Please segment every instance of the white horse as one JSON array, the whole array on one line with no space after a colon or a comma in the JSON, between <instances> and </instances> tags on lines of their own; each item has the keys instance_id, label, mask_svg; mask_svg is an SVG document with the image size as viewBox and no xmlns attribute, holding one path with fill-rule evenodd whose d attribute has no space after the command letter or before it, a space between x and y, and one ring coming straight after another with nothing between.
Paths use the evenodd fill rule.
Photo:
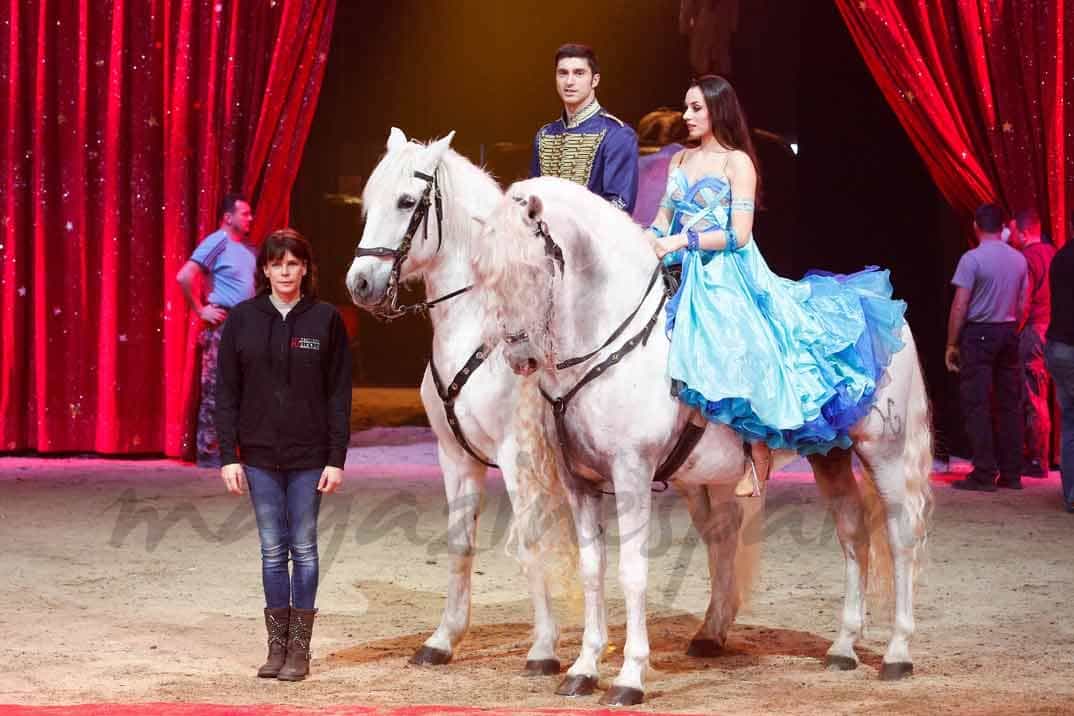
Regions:
<instances>
[{"instance_id":1,"label":"white horse","mask_svg":"<svg viewBox=\"0 0 1074 716\"><path fill-rule=\"evenodd\" d=\"M564 469L575 475L568 487L578 535L586 606L583 646L564 683L594 685L607 641L603 593L604 547L599 493L591 488L603 475L614 485L620 534L620 580L628 613L623 667L602 700L607 703L630 704L642 702L649 651L645 614L651 481L656 467L693 415L691 410L671 395L667 369L670 344L664 335L663 295L658 285L647 290L658 263L643 233L626 215L576 184L550 177L515 183L487 220L475 266L478 279L500 321L497 329L508 343L504 355L518 374L538 373L547 399L558 401ZM892 358L873 410L852 429L853 445L866 473L860 484L854 479L850 450L809 457L820 490L829 500L846 561L846 589L840 630L825 659L830 669L853 669L859 664L853 646L863 627L870 558L894 596L894 627L879 676L898 679L913 672L908 643L913 631L913 585L926 542L926 525L932 502L928 479L932 460L927 397L912 335L907 327L901 336L905 346ZM726 503L743 470L743 441L731 428L710 424L689 460L673 475L676 483L707 486L711 507ZM590 359L569 367L556 361L590 352L622 325L621 335ZM709 509L708 520L737 520L735 510Z\"/></svg>"},{"instance_id":2,"label":"white horse","mask_svg":"<svg viewBox=\"0 0 1074 716\"><path fill-rule=\"evenodd\" d=\"M470 248L478 227L470 217L488 214L503 195L494 179L449 148L454 132L428 146L408 141L402 131L392 128L387 144L387 152L371 175L363 194L364 231L345 282L356 305L388 318L398 314L399 283L422 277L428 299L452 296L428 310L434 330L431 360L420 387L423 404L437 439L449 513L450 572L446 604L439 626L410 660L415 664L438 665L449 663L468 628L471 614L471 583L477 524L488 464L500 465L513 503L518 450L511 431L518 377L508 370L495 347L484 347L482 329L483 303L473 292L455 293L472 285ZM525 673L532 675L559 673L561 667L555 653L559 635L545 578L531 551L522 548L520 556L526 566L534 612L534 641L528 654Z\"/></svg>"},{"instance_id":3,"label":"white horse","mask_svg":"<svg viewBox=\"0 0 1074 716\"><path fill-rule=\"evenodd\" d=\"M487 468L485 460L499 464L516 516L537 499L537 507L547 509L546 496L518 484L519 471L539 479L543 471L558 484L554 464L540 463L543 435L530 435L525 457L520 462L515 430L543 420L546 405L527 406L536 417L526 421L527 405L516 406L517 395L528 393L523 380L507 368L498 339L490 342L478 367L463 375L484 340L489 320L484 299L474 292L462 292L428 310L434 329L432 358L421 385L422 400L437 440L449 510L451 566L446 606L439 626L412 659L414 663L437 665L449 662L467 630L470 616L471 576L477 523ZM355 303L379 315L394 315L399 281L423 279L426 296L434 301L475 283L471 266L481 227L476 218L489 215L502 197L501 189L489 175L449 148L453 133L427 146L407 141L401 130L391 129L386 153L371 175L363 195L365 229L345 282ZM570 538L551 530L528 539L520 538L520 559L526 567L535 617L534 643L527 657L526 674L558 673L560 666L555 654L558 636L547 587L545 542ZM700 657L718 654L740 601L734 570L712 571L721 577L713 582L707 620L687 652ZM704 530L711 521L705 488L691 489L697 526L709 547L710 561L720 554L734 554L740 532ZM432 375L434 364L446 391L458 386L453 406L455 424L467 447L458 438ZM736 565L744 574L753 569L752 553ZM443 219L436 219L438 195Z\"/></svg>"}]
</instances>

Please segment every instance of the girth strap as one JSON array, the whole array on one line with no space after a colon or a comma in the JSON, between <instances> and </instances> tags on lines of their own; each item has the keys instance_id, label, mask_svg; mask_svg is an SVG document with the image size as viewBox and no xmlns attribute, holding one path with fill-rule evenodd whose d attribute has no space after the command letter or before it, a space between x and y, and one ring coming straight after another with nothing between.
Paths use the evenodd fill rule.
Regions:
<instances>
[{"instance_id":1,"label":"girth strap","mask_svg":"<svg viewBox=\"0 0 1074 716\"><path fill-rule=\"evenodd\" d=\"M543 386L539 387L542 395L552 406L558 441L567 468L573 475L578 476L570 463L565 414L570 401L580 389L612 367L639 345L645 345L657 321L668 296L664 292L652 316L643 328L619 348L598 364L592 367L574 387L561 397L554 398L544 390ZM666 476L662 481L667 488ZM696 437L691 446L696 445ZM689 451L681 458L685 459ZM660 266L654 276L658 275Z\"/></svg>"},{"instance_id":2,"label":"girth strap","mask_svg":"<svg viewBox=\"0 0 1074 716\"><path fill-rule=\"evenodd\" d=\"M469 455L484 465L491 467L499 466L479 454L471 445L463 432L455 411L454 403L463 388L473 373L485 360L491 351L482 343L474 352L454 378L449 386L445 387L436 367L434 357L430 358L430 371L438 394L443 404L448 423L458 443Z\"/></svg>"},{"instance_id":3,"label":"girth strap","mask_svg":"<svg viewBox=\"0 0 1074 716\"><path fill-rule=\"evenodd\" d=\"M704 433L705 427L697 425L687 420L687 425L679 436L678 440L672 450L655 472L653 481L662 483L663 487L660 492L668 489L668 480L682 465L692 452Z\"/></svg>"}]
</instances>

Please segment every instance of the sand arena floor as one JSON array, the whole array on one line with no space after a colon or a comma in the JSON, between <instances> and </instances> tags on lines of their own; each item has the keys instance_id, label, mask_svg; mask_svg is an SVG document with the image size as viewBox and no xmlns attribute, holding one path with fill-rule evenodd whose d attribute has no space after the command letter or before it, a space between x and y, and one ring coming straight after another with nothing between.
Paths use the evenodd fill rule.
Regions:
<instances>
[{"instance_id":1,"label":"sand arena floor","mask_svg":"<svg viewBox=\"0 0 1074 716\"><path fill-rule=\"evenodd\" d=\"M326 498L321 513L321 582L312 679L300 685L257 679L252 676L264 653L257 535L248 499L225 495L216 472L165 461L9 458L0 460L0 540L4 578L1 582L0 705L167 701L320 706L339 704L597 707L597 696L568 701L552 694L559 677L524 678L519 674L529 645L530 613L524 578L503 549L510 511L500 478L489 476L475 576L473 624L452 665L436 668L409 667L406 659L439 622L446 576L446 516L432 438L426 428L396 428L357 433L342 493ZM918 594L914 677L902 683L882 683L875 678L889 629L874 620L859 645L862 667L850 673L828 673L821 666L841 606L843 559L818 491L800 465L774 477L768 492L761 573L752 601L737 619L726 655L708 661L683 654L707 602L707 567L682 499L673 492L656 497L649 599L652 655L645 710L703 713L1013 713L1070 713L1074 708L1074 621L1069 617L1074 586L1074 517L1061 511L1057 478L1026 481L1024 492L963 493L947 488L952 475L933 476L937 501L928 568ZM622 642L623 608L614 570L608 571L612 649L603 666L602 687L616 674ZM566 665L577 654L581 617L560 600L561 657ZM617 564L613 537L608 563Z\"/></svg>"}]
</instances>

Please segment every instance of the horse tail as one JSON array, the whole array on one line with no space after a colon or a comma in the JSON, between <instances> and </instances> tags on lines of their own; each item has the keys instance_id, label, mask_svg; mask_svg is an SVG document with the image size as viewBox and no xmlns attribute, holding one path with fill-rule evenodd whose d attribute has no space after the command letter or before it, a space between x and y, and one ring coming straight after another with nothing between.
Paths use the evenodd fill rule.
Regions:
<instances>
[{"instance_id":1,"label":"horse tail","mask_svg":"<svg viewBox=\"0 0 1074 716\"><path fill-rule=\"evenodd\" d=\"M903 531L909 538L909 543L893 546L897 548L911 550L911 583L915 586L927 556L928 534L934 503L929 477L933 466L933 441L931 425L931 412L920 364L915 360L911 374L901 464L903 472L902 489L903 498L898 518L907 529ZM893 606L894 588L892 548L887 527L890 508L897 505L887 505L880 494L872 471L863 465L864 478L861 482L861 492L865 509L866 524L870 535L870 546L868 584L869 593L879 598L881 603L889 608Z\"/></svg>"},{"instance_id":2,"label":"horse tail","mask_svg":"<svg viewBox=\"0 0 1074 716\"><path fill-rule=\"evenodd\" d=\"M577 582L579 551L570 507L558 453L549 440L546 417L550 407L539 391L537 377L522 379L517 392L517 404L512 427L517 446L517 493L506 548L508 555L520 558L527 569L531 564L543 570L547 584L557 586L572 599L578 596Z\"/></svg>"}]
</instances>

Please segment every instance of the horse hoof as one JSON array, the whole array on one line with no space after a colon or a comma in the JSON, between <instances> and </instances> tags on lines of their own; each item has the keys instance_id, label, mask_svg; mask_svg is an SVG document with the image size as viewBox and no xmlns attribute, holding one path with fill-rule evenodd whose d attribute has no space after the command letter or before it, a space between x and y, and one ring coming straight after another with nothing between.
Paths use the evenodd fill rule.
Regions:
<instances>
[{"instance_id":1,"label":"horse hoof","mask_svg":"<svg viewBox=\"0 0 1074 716\"><path fill-rule=\"evenodd\" d=\"M568 675L560 684L555 691L556 695L574 697L591 695L596 689L598 680L596 676L578 675Z\"/></svg>"},{"instance_id":2,"label":"horse hoof","mask_svg":"<svg viewBox=\"0 0 1074 716\"><path fill-rule=\"evenodd\" d=\"M644 699L644 692L638 689L630 687L613 686L604 693L599 702L601 705L618 706L631 706L643 703Z\"/></svg>"},{"instance_id":3,"label":"horse hoof","mask_svg":"<svg viewBox=\"0 0 1074 716\"><path fill-rule=\"evenodd\" d=\"M558 675L561 670L561 665L559 659L543 659L539 660L527 660L523 673L523 675L528 677L554 675Z\"/></svg>"},{"instance_id":4,"label":"horse hoof","mask_svg":"<svg viewBox=\"0 0 1074 716\"><path fill-rule=\"evenodd\" d=\"M439 666L448 664L451 661L452 655L446 651L422 645L410 659L409 663L422 666Z\"/></svg>"},{"instance_id":5,"label":"horse hoof","mask_svg":"<svg viewBox=\"0 0 1074 716\"><path fill-rule=\"evenodd\" d=\"M828 671L848 671L855 670L859 665L857 660L853 658L841 655L828 654L825 659L825 665Z\"/></svg>"},{"instance_id":6,"label":"horse hoof","mask_svg":"<svg viewBox=\"0 0 1074 716\"><path fill-rule=\"evenodd\" d=\"M690 643L686 653L689 657L706 658L714 658L723 655L723 645L712 639L705 639L695 638Z\"/></svg>"},{"instance_id":7,"label":"horse hoof","mask_svg":"<svg viewBox=\"0 0 1074 716\"><path fill-rule=\"evenodd\" d=\"M893 681L902 679L911 676L913 672L913 664L909 662L901 662L891 663L883 662L881 668L879 675L880 680L889 681Z\"/></svg>"}]
</instances>

